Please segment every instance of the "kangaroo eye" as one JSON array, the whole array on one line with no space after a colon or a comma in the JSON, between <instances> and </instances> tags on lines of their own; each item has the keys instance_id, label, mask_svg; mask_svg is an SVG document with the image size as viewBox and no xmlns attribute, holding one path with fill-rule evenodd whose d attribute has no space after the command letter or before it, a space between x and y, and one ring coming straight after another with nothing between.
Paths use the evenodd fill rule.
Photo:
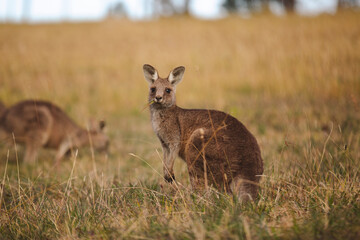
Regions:
<instances>
[{"instance_id":1,"label":"kangaroo eye","mask_svg":"<svg viewBox=\"0 0 360 240\"><path fill-rule=\"evenodd\" d=\"M165 91L168 93L172 92L170 91L172 90L168 88L167 87Z\"/></svg>"},{"instance_id":2,"label":"kangaroo eye","mask_svg":"<svg viewBox=\"0 0 360 240\"><path fill-rule=\"evenodd\" d=\"M150 89L150 90L153 94L156 90L156 88L155 87L151 88Z\"/></svg>"}]
</instances>

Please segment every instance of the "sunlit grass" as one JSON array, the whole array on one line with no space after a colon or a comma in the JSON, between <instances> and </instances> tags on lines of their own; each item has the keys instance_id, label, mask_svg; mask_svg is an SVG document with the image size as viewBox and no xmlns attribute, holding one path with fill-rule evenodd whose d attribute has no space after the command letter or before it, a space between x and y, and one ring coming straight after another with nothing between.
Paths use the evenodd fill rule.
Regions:
<instances>
[{"instance_id":1,"label":"sunlit grass","mask_svg":"<svg viewBox=\"0 0 360 240\"><path fill-rule=\"evenodd\" d=\"M185 18L144 22L112 21L88 24L28 25L0 25L0 100L9 105L26 98L38 98L53 101L61 107L79 124L85 126L90 117L108 120L107 132L111 140L110 155L96 154L94 165L89 149L81 149L78 155L63 161L58 171L53 170L54 151L42 150L37 164L25 164L21 161L23 149L18 145L18 167L14 147L1 144L0 239L29 238L122 238L137 239L156 238L275 239L357 239L360 235L360 42L359 13L345 12L333 16L324 15L315 18L259 16L247 20L235 17L213 22L206 22ZM161 146L151 128L147 102L148 85L143 76L142 66L145 62L155 66L163 78L175 67L182 65L186 67L184 79L177 89L177 102L183 108L212 108L229 112L245 124L258 139L264 160L265 169L258 201L244 205L238 204L236 199L221 192L193 193L190 188L186 166L179 158L175 164L175 174L179 185L169 185L162 180L162 157Z\"/></svg>"}]
</instances>

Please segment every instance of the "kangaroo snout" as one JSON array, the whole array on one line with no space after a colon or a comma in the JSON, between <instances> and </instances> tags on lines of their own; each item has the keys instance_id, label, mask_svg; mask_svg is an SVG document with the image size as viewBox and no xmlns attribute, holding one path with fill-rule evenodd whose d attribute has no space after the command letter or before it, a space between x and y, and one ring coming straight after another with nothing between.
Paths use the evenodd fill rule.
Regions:
<instances>
[{"instance_id":1,"label":"kangaroo snout","mask_svg":"<svg viewBox=\"0 0 360 240\"><path fill-rule=\"evenodd\" d=\"M109 140L105 140L104 142L96 146L95 145L95 149L99 152L103 153L107 153L109 152L109 148L110 142Z\"/></svg>"},{"instance_id":2,"label":"kangaroo snout","mask_svg":"<svg viewBox=\"0 0 360 240\"><path fill-rule=\"evenodd\" d=\"M155 98L155 102L156 102L160 103L162 100L163 99L162 96L156 96Z\"/></svg>"}]
</instances>

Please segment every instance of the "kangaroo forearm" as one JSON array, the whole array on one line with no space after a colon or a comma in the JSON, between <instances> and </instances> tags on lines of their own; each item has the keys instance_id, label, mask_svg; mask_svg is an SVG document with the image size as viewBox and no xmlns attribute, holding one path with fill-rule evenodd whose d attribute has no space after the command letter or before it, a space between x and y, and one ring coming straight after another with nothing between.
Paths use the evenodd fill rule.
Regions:
<instances>
[{"instance_id":1,"label":"kangaroo forearm","mask_svg":"<svg viewBox=\"0 0 360 240\"><path fill-rule=\"evenodd\" d=\"M175 178L173 168L175 160L177 156L178 151L178 147L176 145L174 146L165 147L163 150L164 150L164 159L163 163L164 177L166 181L171 182L176 179Z\"/></svg>"}]
</instances>

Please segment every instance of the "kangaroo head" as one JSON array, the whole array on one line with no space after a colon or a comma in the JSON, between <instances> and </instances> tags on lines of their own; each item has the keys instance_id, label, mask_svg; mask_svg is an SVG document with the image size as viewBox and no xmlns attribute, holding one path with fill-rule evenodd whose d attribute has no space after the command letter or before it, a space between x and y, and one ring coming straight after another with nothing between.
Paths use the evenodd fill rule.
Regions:
<instances>
[{"instance_id":1,"label":"kangaroo head","mask_svg":"<svg viewBox=\"0 0 360 240\"><path fill-rule=\"evenodd\" d=\"M167 78L163 78L159 77L157 70L153 67L151 65L145 64L143 68L145 78L149 83L150 87L149 94L149 102L153 102L152 106L156 108L167 108L175 105L176 99L175 95L176 85L182 80L185 69L185 67L181 66L176 68L172 70Z\"/></svg>"},{"instance_id":2,"label":"kangaroo head","mask_svg":"<svg viewBox=\"0 0 360 240\"><path fill-rule=\"evenodd\" d=\"M92 144L95 149L99 151L106 151L109 145L109 140L108 136L104 133L105 121L96 122L92 120L91 120L89 124L89 134L91 138Z\"/></svg>"}]
</instances>

